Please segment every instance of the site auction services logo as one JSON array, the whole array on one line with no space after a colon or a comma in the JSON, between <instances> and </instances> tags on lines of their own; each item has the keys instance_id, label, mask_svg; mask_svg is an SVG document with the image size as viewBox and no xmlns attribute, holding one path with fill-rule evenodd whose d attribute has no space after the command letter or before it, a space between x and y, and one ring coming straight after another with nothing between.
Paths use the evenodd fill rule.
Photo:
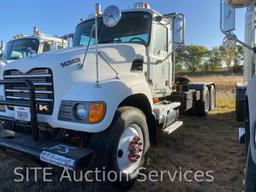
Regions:
<instances>
[{"instance_id":1,"label":"site auction services logo","mask_svg":"<svg viewBox=\"0 0 256 192\"><path fill-rule=\"evenodd\" d=\"M52 167L16 167L14 170L14 182L52 182L56 181L63 182L61 181L68 182L103 182L107 181L114 182L124 180L124 176L121 172L111 171L107 171L105 167L101 169L96 168L95 170L77 171L72 171L67 169L63 169L58 176L54 175ZM172 182L214 182L215 178L214 177L214 171L208 170L210 171L204 171L198 170L194 171L190 170L184 170L180 167L179 169L174 171L164 170L160 171L152 170L147 170L144 166L138 170L138 176L137 181L140 182L167 182L165 181ZM128 176L126 179L128 180Z\"/></svg>"}]
</instances>

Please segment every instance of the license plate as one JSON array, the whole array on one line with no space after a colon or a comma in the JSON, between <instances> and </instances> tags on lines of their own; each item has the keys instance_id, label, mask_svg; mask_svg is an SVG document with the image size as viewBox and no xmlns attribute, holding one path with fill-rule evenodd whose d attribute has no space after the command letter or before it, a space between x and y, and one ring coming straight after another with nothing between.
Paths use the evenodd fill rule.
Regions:
<instances>
[{"instance_id":1,"label":"license plate","mask_svg":"<svg viewBox=\"0 0 256 192\"><path fill-rule=\"evenodd\" d=\"M21 121L31 121L31 117L30 108L26 107L19 107L15 106L14 108L14 112L15 114L14 118Z\"/></svg>"}]
</instances>

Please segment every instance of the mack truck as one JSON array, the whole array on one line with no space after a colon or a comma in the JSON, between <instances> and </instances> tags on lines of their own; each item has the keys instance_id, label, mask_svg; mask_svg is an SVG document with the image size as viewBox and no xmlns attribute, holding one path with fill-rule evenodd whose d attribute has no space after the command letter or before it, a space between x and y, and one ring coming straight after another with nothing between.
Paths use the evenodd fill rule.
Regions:
<instances>
[{"instance_id":1,"label":"mack truck","mask_svg":"<svg viewBox=\"0 0 256 192\"><path fill-rule=\"evenodd\" d=\"M244 53L243 82L236 84L236 104L237 120L244 121L244 128L239 128L239 134L240 142L245 144L245 149L247 156L246 160L245 177L244 181L245 187L246 192L256 192L256 117L255 113L256 107L255 91L256 81L255 71L256 63L256 54L255 40L256 34L255 30L256 24L256 5L254 0L221 0L221 22L220 29L225 35L223 42L224 46L228 49L234 47L238 43L244 46ZM245 19L245 25L244 29L245 37L244 41L240 40L235 34L234 32L236 28L235 23L235 8L246 8Z\"/></svg>"},{"instance_id":2,"label":"mack truck","mask_svg":"<svg viewBox=\"0 0 256 192\"><path fill-rule=\"evenodd\" d=\"M173 55L184 46L184 35L185 19L183 14L177 13L162 14L151 8L149 4L141 2L134 4L132 8L121 11L116 5L108 6L102 14L100 5L96 4L95 13L79 23L76 27L73 39L73 47L42 54L13 62L3 67L0 83L3 87L2 92L3 98L0 103L4 107L0 112L0 120L4 121L1 131L0 146L3 150L12 151L36 159L42 162L72 170L88 167L103 169L107 171L115 171L121 176L116 183L126 186L133 183L138 175L140 169L144 164L149 147L157 144L157 135L162 133L171 134L183 124L179 119L179 113L187 113L199 116L204 116L215 107L215 83L190 82L183 78L175 78L175 59Z\"/></svg>"},{"instance_id":3,"label":"mack truck","mask_svg":"<svg viewBox=\"0 0 256 192\"><path fill-rule=\"evenodd\" d=\"M7 42L5 49L3 51L3 43L1 43L1 61L0 59L1 66L5 65L9 63L18 59L22 59L22 58L35 56L35 54L38 54L55 50L68 47L68 39L63 37L67 37L66 36L60 37L56 37L44 34L42 32L41 33L37 27L33 27L33 34L30 36L22 34L18 34L14 36L11 40Z\"/></svg>"}]
</instances>

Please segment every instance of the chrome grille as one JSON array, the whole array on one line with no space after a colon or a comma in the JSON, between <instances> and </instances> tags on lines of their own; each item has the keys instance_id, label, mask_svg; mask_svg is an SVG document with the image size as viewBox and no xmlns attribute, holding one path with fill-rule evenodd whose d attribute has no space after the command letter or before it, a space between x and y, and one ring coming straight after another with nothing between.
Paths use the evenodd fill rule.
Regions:
<instances>
[{"instance_id":1,"label":"chrome grille","mask_svg":"<svg viewBox=\"0 0 256 192\"><path fill-rule=\"evenodd\" d=\"M44 68L36 68L38 69L33 69L27 73L23 73L17 70L8 70L4 72L4 79L8 80L12 79L19 80L30 80L33 84L35 87L35 94L36 98L37 110L39 114L45 114L49 115L52 114L53 110L54 100L53 77L52 72L50 69ZM6 100L15 101L28 101L29 99L29 93L28 88L24 85L20 85L14 84L12 85L5 85L5 92ZM13 111L13 107L9 106L9 109Z\"/></svg>"}]
</instances>

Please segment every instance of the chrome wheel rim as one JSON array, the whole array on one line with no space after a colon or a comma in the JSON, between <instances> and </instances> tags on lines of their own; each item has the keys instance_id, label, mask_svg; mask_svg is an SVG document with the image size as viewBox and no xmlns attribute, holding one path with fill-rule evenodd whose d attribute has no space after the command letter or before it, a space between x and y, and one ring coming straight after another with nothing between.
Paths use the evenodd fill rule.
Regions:
<instances>
[{"instance_id":1,"label":"chrome wheel rim","mask_svg":"<svg viewBox=\"0 0 256 192\"><path fill-rule=\"evenodd\" d=\"M140 164L143 154L144 149L143 148L144 144L143 135L140 129L139 130L134 127L137 125L131 125L131 126L125 129L122 134L119 141L117 152L117 163L120 171L126 174L129 174L133 172L139 168Z\"/></svg>"}]
</instances>

